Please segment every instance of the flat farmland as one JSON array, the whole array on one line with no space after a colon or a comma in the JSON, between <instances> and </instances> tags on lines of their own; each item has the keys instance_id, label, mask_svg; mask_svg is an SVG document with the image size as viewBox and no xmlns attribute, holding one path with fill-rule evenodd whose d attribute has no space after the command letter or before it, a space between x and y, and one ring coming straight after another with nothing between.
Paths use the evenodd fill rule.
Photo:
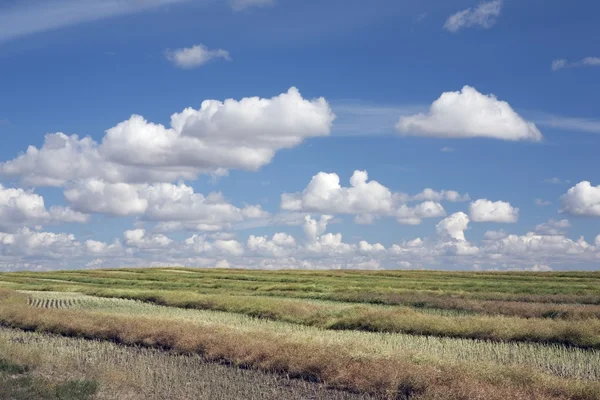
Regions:
<instances>
[{"instance_id":1,"label":"flat farmland","mask_svg":"<svg viewBox=\"0 0 600 400\"><path fill-rule=\"evenodd\" d=\"M156 268L0 274L0 361L30 367L33 374L64 384L65 379L95 383L92 398L152 398L202 398L239 398L239 393L248 393L246 398L503 399L600 399L600 273L479 273L407 271L270 271ZM89 346L103 347L101 358L82 350L88 359L66 349ZM123 373L119 379L105 371L129 369L134 370L148 364L148 375ZM143 379L154 382L150 393L135 389ZM60 358L65 367L52 371L52 358ZM202 377L191 379L193 371L202 371ZM163 378L170 375L179 375L178 382Z\"/></svg>"}]
</instances>

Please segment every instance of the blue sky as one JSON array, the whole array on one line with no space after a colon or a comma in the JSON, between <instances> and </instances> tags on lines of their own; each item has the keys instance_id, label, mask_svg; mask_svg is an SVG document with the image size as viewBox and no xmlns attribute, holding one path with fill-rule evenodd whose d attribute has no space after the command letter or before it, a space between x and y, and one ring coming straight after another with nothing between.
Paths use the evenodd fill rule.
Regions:
<instances>
[{"instance_id":1,"label":"blue sky","mask_svg":"<svg viewBox=\"0 0 600 400\"><path fill-rule=\"evenodd\" d=\"M0 270L159 265L222 266L260 268L364 268L509 269L597 269L600 265L600 174L598 167L600 83L598 4L589 0L567 7L562 1L413 1L181 0L115 1L31 0L0 2L0 217ZM174 113L182 124L170 124Z\"/></svg>"}]
</instances>

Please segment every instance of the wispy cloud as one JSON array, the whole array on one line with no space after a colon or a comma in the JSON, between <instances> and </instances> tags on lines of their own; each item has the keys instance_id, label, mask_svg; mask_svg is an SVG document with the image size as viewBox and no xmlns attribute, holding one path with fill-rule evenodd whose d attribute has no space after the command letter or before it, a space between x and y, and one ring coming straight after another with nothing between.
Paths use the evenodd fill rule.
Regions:
<instances>
[{"instance_id":1,"label":"wispy cloud","mask_svg":"<svg viewBox=\"0 0 600 400\"><path fill-rule=\"evenodd\" d=\"M442 152L454 152L455 150L454 148L447 146L440 148L441 153Z\"/></svg>"},{"instance_id":2,"label":"wispy cloud","mask_svg":"<svg viewBox=\"0 0 600 400\"><path fill-rule=\"evenodd\" d=\"M185 2L189 0L20 0L22 1L11 2L7 5L0 5L0 42L32 34L77 24L84 22L138 12L170 4Z\"/></svg>"},{"instance_id":3,"label":"wispy cloud","mask_svg":"<svg viewBox=\"0 0 600 400\"><path fill-rule=\"evenodd\" d=\"M213 49L215 50L208 49L204 44L199 44L192 47L173 50L167 50L165 53L167 59L180 68L188 69L200 67L212 60L221 58L230 61L232 60L228 51L221 49Z\"/></svg>"},{"instance_id":4,"label":"wispy cloud","mask_svg":"<svg viewBox=\"0 0 600 400\"><path fill-rule=\"evenodd\" d=\"M444 28L445 29L451 32L456 32L463 28L478 26L484 28L491 28L496 22L496 18L500 16L503 4L502 0L494 0L479 4L475 9L469 8L458 12L450 16L445 23Z\"/></svg>"},{"instance_id":5,"label":"wispy cloud","mask_svg":"<svg viewBox=\"0 0 600 400\"><path fill-rule=\"evenodd\" d=\"M396 134L394 127L399 117L408 115L426 110L427 106L411 105L384 105L354 100L340 100L331 102L331 106L336 116L333 128L333 133L339 136L387 135L392 135Z\"/></svg>"},{"instance_id":6,"label":"wispy cloud","mask_svg":"<svg viewBox=\"0 0 600 400\"><path fill-rule=\"evenodd\" d=\"M553 71L555 71L567 68L584 67L591 67L596 66L600 67L600 57L586 57L577 61L571 62L566 59L557 59L552 61L551 67Z\"/></svg>"},{"instance_id":7,"label":"wispy cloud","mask_svg":"<svg viewBox=\"0 0 600 400\"><path fill-rule=\"evenodd\" d=\"M276 0L231 0L230 5L231 3L231 8L235 11L241 11L253 7L259 7L270 6L274 4Z\"/></svg>"},{"instance_id":8,"label":"wispy cloud","mask_svg":"<svg viewBox=\"0 0 600 400\"><path fill-rule=\"evenodd\" d=\"M543 199L537 198L534 201L534 203L538 206L548 206L552 204L552 203L553 202L549 201Z\"/></svg>"},{"instance_id":9,"label":"wispy cloud","mask_svg":"<svg viewBox=\"0 0 600 400\"><path fill-rule=\"evenodd\" d=\"M543 181L544 183L557 184L569 184L570 182L570 180L564 180L557 177L552 177L554 178L548 178Z\"/></svg>"},{"instance_id":10,"label":"wispy cloud","mask_svg":"<svg viewBox=\"0 0 600 400\"><path fill-rule=\"evenodd\" d=\"M552 128L574 131L593 133L600 133L600 120L596 119L588 118L568 117L549 114L539 113L533 119L536 124Z\"/></svg>"}]
</instances>

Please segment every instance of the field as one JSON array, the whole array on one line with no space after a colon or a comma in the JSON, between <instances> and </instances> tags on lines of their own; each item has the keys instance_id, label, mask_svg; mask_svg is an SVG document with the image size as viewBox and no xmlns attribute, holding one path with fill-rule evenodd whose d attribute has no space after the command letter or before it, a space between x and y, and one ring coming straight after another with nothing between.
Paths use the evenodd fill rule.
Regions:
<instances>
[{"instance_id":1,"label":"field","mask_svg":"<svg viewBox=\"0 0 600 400\"><path fill-rule=\"evenodd\" d=\"M0 363L26 369L27 381L61 390L82 391L70 398L347 399L600 399L600 273L462 273L407 271L368 272L350 271L264 271L163 268L0 274Z\"/></svg>"}]
</instances>

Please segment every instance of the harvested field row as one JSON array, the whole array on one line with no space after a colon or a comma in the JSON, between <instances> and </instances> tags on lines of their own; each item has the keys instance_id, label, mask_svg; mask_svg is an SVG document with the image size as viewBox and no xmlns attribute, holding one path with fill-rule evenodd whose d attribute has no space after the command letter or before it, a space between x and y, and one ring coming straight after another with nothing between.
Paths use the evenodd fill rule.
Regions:
<instances>
[{"instance_id":1,"label":"harvested field row","mask_svg":"<svg viewBox=\"0 0 600 400\"><path fill-rule=\"evenodd\" d=\"M389 358L393 358L400 354L408 354L412 359L427 360L432 363L456 361L474 363L480 362L528 367L561 377L591 380L600 380L600 352L554 345L510 342L505 343L464 339L454 339L426 336L348 331L330 331L296 324L272 321L230 313L166 307L130 300L101 298L67 293L30 292L26 294L36 299L56 299L77 297L82 300L72 307L77 310L98 312L106 314L137 317L142 316L158 320L174 320L209 327L225 328L251 334L265 333L281 335L299 343L316 342L322 345L340 345L352 352L353 356L362 357L373 355Z\"/></svg>"},{"instance_id":2,"label":"harvested field row","mask_svg":"<svg viewBox=\"0 0 600 400\"><path fill-rule=\"evenodd\" d=\"M475 366L459 363L429 363L417 362L406 355L398 355L394 358L353 356L345 346L325 345L314 342L297 343L281 335L265 332L252 333L213 326L209 328L174 320L161 320L137 316L122 316L72 310L35 308L27 306L25 297L9 293L1 293L0 320L3 324L17 328L64 335L107 340L128 345L140 345L187 353L197 353L210 360L226 361L233 364L286 374L300 378L324 382L333 387L369 393L382 398L447 399L482 398L491 400L500 399L565 399L596 400L600 398L600 383L562 379L516 367L507 367L482 364Z\"/></svg>"},{"instance_id":3,"label":"harvested field row","mask_svg":"<svg viewBox=\"0 0 600 400\"><path fill-rule=\"evenodd\" d=\"M0 328L0 356L13 362L29 366L33 376L42 376L55 382L74 381L93 381L98 383L97 390L93 398L99 400L123 400L169 399L180 400L196 399L205 400L226 400L242 398L252 400L370 400L369 396L340 391L329 390L322 385L253 370L229 367L215 363L208 363L197 355L182 355L148 348L120 346L114 343L57 336L4 328Z\"/></svg>"}]
</instances>

